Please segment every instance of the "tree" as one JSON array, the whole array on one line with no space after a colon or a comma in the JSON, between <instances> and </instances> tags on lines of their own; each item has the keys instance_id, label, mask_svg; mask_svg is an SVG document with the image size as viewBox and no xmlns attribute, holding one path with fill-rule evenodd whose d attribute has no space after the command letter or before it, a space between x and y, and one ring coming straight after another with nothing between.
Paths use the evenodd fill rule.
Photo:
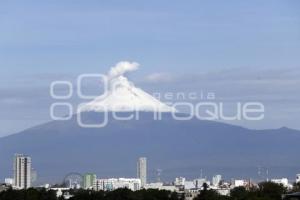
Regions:
<instances>
[{"instance_id":1,"label":"tree","mask_svg":"<svg viewBox=\"0 0 300 200\"><path fill-rule=\"evenodd\" d=\"M288 191L287 190L282 184L278 184L270 182L263 182L259 184L259 189L258 193L259 197L261 197L272 200L281 200L282 194L284 194Z\"/></svg>"},{"instance_id":2,"label":"tree","mask_svg":"<svg viewBox=\"0 0 300 200\"><path fill-rule=\"evenodd\" d=\"M217 191L213 190L208 190L208 184L206 183L204 183L202 187L203 187L203 189L200 193L194 200L226 200L230 199L230 197L224 196L219 194Z\"/></svg>"},{"instance_id":3,"label":"tree","mask_svg":"<svg viewBox=\"0 0 300 200\"><path fill-rule=\"evenodd\" d=\"M295 183L293 184L293 188L292 192L300 192L300 181L299 183Z\"/></svg>"},{"instance_id":4,"label":"tree","mask_svg":"<svg viewBox=\"0 0 300 200\"><path fill-rule=\"evenodd\" d=\"M230 191L230 195L232 200L246 200L248 198L249 194L249 192L245 189L247 188L240 186L242 187L237 187L233 189Z\"/></svg>"},{"instance_id":5,"label":"tree","mask_svg":"<svg viewBox=\"0 0 300 200\"><path fill-rule=\"evenodd\" d=\"M14 190L10 189L1 193L0 194L0 199L3 200L57 200L56 193L53 191L47 191L44 189L38 189L30 188L26 190Z\"/></svg>"},{"instance_id":6,"label":"tree","mask_svg":"<svg viewBox=\"0 0 300 200\"><path fill-rule=\"evenodd\" d=\"M73 190L72 193L72 195L75 195L69 199L72 200L104 200L104 193L105 192L101 191L96 192L98 191L88 190Z\"/></svg>"}]
</instances>

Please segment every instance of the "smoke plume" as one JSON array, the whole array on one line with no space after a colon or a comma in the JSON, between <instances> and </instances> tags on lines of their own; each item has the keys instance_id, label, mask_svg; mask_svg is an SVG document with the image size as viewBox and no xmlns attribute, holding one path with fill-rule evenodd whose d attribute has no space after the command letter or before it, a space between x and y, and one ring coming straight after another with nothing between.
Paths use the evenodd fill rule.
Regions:
<instances>
[{"instance_id":1,"label":"smoke plume","mask_svg":"<svg viewBox=\"0 0 300 200\"><path fill-rule=\"evenodd\" d=\"M113 79L118 77L126 73L127 72L133 71L138 69L139 65L137 62L130 62L126 61L122 61L118 63L113 67L111 67L110 72L109 70L108 77L109 79Z\"/></svg>"}]
</instances>

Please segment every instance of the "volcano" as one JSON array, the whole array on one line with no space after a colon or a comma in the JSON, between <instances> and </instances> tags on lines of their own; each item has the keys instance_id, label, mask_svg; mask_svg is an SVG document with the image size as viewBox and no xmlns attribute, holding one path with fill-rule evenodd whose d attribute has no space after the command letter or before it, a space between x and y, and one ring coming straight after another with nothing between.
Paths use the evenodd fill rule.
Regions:
<instances>
[{"instance_id":1,"label":"volcano","mask_svg":"<svg viewBox=\"0 0 300 200\"><path fill-rule=\"evenodd\" d=\"M136 177L136 161L138 157L144 156L148 158L148 175L150 180L156 180L156 169L163 169L161 180L169 181L178 176L184 176L188 178L198 178L201 172L208 177L216 173L223 174L225 178L264 178L257 175L257 169L263 167L269 171L269 175L275 177L286 177L293 178L300 170L299 151L300 131L285 128L265 130L253 130L220 122L200 120L194 118L190 120L180 121L174 119L173 114L186 116L170 106L161 102L129 82L123 74L137 68L137 64L124 62L113 68L108 75L109 91L104 95L83 105L80 113L73 115L69 121L52 121L0 139L0 178L4 179L4 174L12 173L12 162L14 153L23 153L32 156L32 166L37 170L40 182L61 182L65 175L71 172L94 172L100 177ZM101 128L86 128L78 125L78 114L85 123L96 124L103 121L104 114L107 114L108 124ZM134 113L139 113L139 119L118 120L113 117L114 112L121 116L128 116ZM156 112L161 114L161 120L155 120L153 117Z\"/></svg>"},{"instance_id":2,"label":"volcano","mask_svg":"<svg viewBox=\"0 0 300 200\"><path fill-rule=\"evenodd\" d=\"M136 87L132 82L129 82L127 78L123 76L119 76L109 81L109 89L105 95L101 95L91 102L84 104L80 111L90 111L101 112L105 111L112 112L120 112L137 111L160 112L175 112L175 109L163 103L141 89Z\"/></svg>"}]
</instances>

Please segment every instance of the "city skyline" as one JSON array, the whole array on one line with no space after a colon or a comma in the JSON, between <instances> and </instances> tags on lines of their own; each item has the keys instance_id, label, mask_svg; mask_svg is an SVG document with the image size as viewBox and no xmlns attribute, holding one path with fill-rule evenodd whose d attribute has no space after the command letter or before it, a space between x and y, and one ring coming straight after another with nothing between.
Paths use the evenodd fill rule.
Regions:
<instances>
[{"instance_id":1,"label":"city skyline","mask_svg":"<svg viewBox=\"0 0 300 200\"><path fill-rule=\"evenodd\" d=\"M147 179L147 175L148 171L147 164L147 157L139 157L137 161L136 169L137 173L137 178L125 178L126 176L119 177L103 178L108 176L102 174L102 178L97 176L95 173L87 172L81 175L77 172L73 172L68 174L65 178L75 176L82 176L82 183L73 182L75 183L66 183L70 188L77 187L76 184L81 184L80 187L86 189L90 189L95 187L105 189L103 184L111 184L110 181L114 182L118 180L123 181L133 181L140 180L139 186L131 186L137 189L144 188L149 184L151 185L157 181L160 183L160 181L153 179L148 184ZM31 157L28 155L17 153L14 156L13 172L14 171L12 180L11 182L9 177L5 178L7 184L11 184L13 186L17 189L26 189L32 187L32 183L33 179L31 172L33 170L32 166ZM294 179L290 179L281 177L273 177L272 175L268 175L268 169L263 169L259 167L257 172L261 178L260 180L256 180L252 177L241 179L235 179L239 177L232 177L227 180L233 179L239 181L235 184L245 184L241 181L252 181L256 182L269 181L281 184L281 183L287 186L290 182L300 183L300 173L295 175ZM225 180L222 175L214 173L211 177L211 182L208 177L202 174L198 177L193 177L197 180L206 181L213 187L217 187L221 182ZM175 185L180 185L187 179L177 174L177 177L174 182ZM169 181L163 181L161 183L169 184ZM101 182L100 184L95 181L99 179ZM52 185L62 184L58 182ZM43 183L42 185L46 185L49 183ZM265 170L267 172L261 172ZM105 188L108 190L110 188ZM265 173L265 175L262 174Z\"/></svg>"},{"instance_id":2,"label":"city skyline","mask_svg":"<svg viewBox=\"0 0 300 200\"><path fill-rule=\"evenodd\" d=\"M15 154L14 161L15 176L13 181L11 182L6 179L5 184L0 184L0 193L7 190L9 187L13 187L13 189L18 190L33 188L39 189L43 188L47 191L54 191L57 198L61 197L67 200L75 195L69 191L82 191L81 189L91 192L110 192L122 189L127 189L133 192L141 190L149 190L166 191L173 192L178 195L183 195L185 200L191 200L200 194L200 195L209 188L211 190L222 196L232 196L231 192L236 189L243 188L247 190L254 190L265 184L273 184L278 185L275 187L282 187L289 191L294 191L300 183L300 174L296 174L295 178L292 182L286 178L274 178L263 180L260 182L256 182L251 179L234 179L226 180L222 178L222 175L218 174L214 175L211 180L202 177L191 180L181 176L175 178L175 180L171 182L151 182L147 183L146 179L147 173L147 157L142 157L138 158L136 167L138 178L98 178L96 174L92 173L85 173L83 176L78 173L71 173L66 176L64 183L50 184L46 183L33 187L31 185L31 179L30 175L31 165L31 158L22 154ZM290 195L296 195L299 193L289 194Z\"/></svg>"}]
</instances>

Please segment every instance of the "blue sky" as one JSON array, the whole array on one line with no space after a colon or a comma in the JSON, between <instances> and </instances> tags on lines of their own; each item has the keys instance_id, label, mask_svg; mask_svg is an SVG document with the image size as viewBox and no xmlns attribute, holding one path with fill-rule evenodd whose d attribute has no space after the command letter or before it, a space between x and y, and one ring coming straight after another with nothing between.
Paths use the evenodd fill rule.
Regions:
<instances>
[{"instance_id":1,"label":"blue sky","mask_svg":"<svg viewBox=\"0 0 300 200\"><path fill-rule=\"evenodd\" d=\"M257 123L231 122L252 128L276 128L282 126L287 126L300 129L298 121L300 114L300 65L299 61L300 43L300 2L296 0L264 0L242 1L238 0L218 1L211 0L203 1L145 1L135 0L127 1L71 0L27 1L3 0L0 4L0 84L0 136L10 134L31 126L49 120L49 106L51 102L49 95L49 84L54 80L61 79L74 80L79 73L104 73L117 62L123 60L138 61L141 65L141 69L130 75L136 84L150 92L159 91L164 92L167 88L176 91L194 91L207 90L214 91L220 99L225 99L229 102L252 100L263 101L266 106L266 119ZM154 74L159 74L155 80L148 78Z\"/></svg>"}]
</instances>

